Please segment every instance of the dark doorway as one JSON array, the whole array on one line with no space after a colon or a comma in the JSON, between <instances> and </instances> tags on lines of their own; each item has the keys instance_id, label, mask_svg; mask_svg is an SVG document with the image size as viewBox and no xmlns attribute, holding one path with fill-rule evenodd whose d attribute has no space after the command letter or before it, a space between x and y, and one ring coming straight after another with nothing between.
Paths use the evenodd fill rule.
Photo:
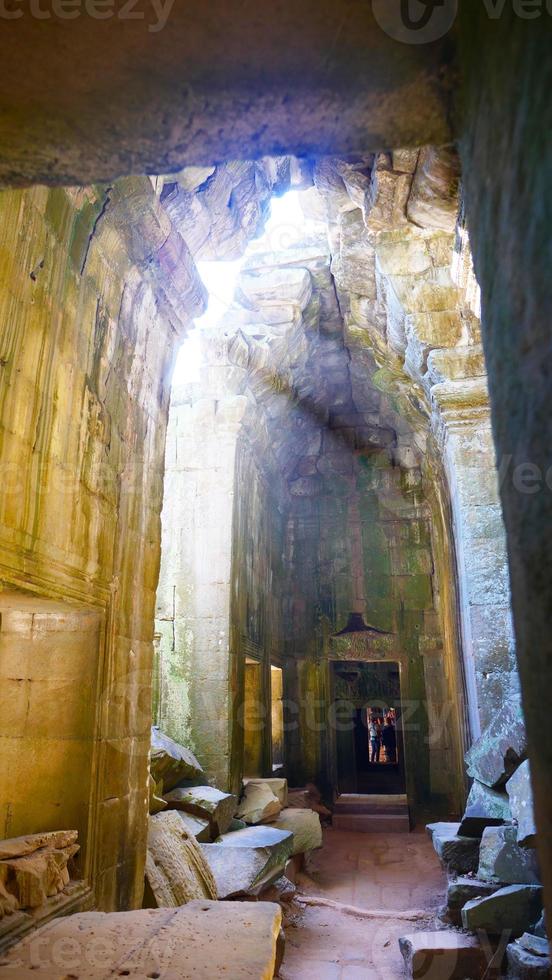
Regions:
<instances>
[{"instance_id":1,"label":"dark doorway","mask_svg":"<svg viewBox=\"0 0 552 980\"><path fill-rule=\"evenodd\" d=\"M372 795L397 795L405 793L404 745L401 723L400 666L395 662L359 662L345 661L332 663L332 674L337 760L338 794L351 793Z\"/></svg>"}]
</instances>

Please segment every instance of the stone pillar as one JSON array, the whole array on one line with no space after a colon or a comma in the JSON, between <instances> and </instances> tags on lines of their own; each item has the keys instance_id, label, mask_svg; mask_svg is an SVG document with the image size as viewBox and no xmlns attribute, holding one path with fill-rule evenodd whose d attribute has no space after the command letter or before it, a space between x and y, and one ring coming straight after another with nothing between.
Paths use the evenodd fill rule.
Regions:
<instances>
[{"instance_id":1,"label":"stone pillar","mask_svg":"<svg viewBox=\"0 0 552 980\"><path fill-rule=\"evenodd\" d=\"M505 533L498 491L498 475L494 463L494 451L486 389L483 378L469 383L443 382L432 389L434 405L438 407L445 470L450 490L460 613L460 624L471 735L476 738L506 701L517 693L518 684L512 623Z\"/></svg>"},{"instance_id":2,"label":"stone pillar","mask_svg":"<svg viewBox=\"0 0 552 980\"><path fill-rule=\"evenodd\" d=\"M232 546L235 460L237 440L247 399L231 394L231 385L225 386L227 394L220 397L217 380L225 372L220 360L214 372L211 355L200 385L174 390L167 443L161 569L157 605L158 655L160 659L160 690L158 722L165 733L193 749L207 772L222 789L229 785L234 711L231 700L233 688L230 629Z\"/></svg>"}]
</instances>

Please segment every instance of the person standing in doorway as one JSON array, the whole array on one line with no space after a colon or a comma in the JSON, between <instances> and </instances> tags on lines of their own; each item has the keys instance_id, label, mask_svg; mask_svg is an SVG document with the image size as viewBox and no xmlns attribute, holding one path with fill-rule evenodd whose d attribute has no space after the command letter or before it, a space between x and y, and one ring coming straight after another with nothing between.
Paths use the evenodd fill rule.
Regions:
<instances>
[{"instance_id":1,"label":"person standing in doorway","mask_svg":"<svg viewBox=\"0 0 552 980\"><path fill-rule=\"evenodd\" d=\"M382 732L382 740L385 753L385 761L389 763L396 763L396 757L397 744L396 739L396 729L392 718L389 714L385 720Z\"/></svg>"},{"instance_id":2,"label":"person standing in doorway","mask_svg":"<svg viewBox=\"0 0 552 980\"><path fill-rule=\"evenodd\" d=\"M379 763L380 745L380 733L379 728L374 717L370 715L369 727L370 749L370 763Z\"/></svg>"}]
</instances>

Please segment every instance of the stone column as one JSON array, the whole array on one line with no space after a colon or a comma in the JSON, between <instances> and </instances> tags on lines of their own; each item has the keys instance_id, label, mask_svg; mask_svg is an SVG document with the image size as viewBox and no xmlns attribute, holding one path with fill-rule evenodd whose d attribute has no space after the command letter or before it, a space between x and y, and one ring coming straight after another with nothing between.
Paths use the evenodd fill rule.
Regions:
<instances>
[{"instance_id":1,"label":"stone column","mask_svg":"<svg viewBox=\"0 0 552 980\"><path fill-rule=\"evenodd\" d=\"M438 423L446 474L449 486L455 547L461 634L469 717L472 737L476 738L506 701L517 693L518 683L510 605L510 594L505 533L498 491L499 477L496 469L487 393L484 378L469 381L446 381L432 387L433 404L438 411Z\"/></svg>"}]
</instances>

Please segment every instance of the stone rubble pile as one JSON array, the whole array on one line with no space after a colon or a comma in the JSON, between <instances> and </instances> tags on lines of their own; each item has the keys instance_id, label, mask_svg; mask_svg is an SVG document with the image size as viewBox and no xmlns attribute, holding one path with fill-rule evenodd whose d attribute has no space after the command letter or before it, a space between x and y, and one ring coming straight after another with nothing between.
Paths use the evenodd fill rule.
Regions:
<instances>
[{"instance_id":1,"label":"stone rubble pile","mask_svg":"<svg viewBox=\"0 0 552 980\"><path fill-rule=\"evenodd\" d=\"M244 779L240 798L207 784L201 765L189 751L154 728L152 740L150 799L150 824L146 870L146 905L159 908L176 907L202 897L223 900L267 900L275 902L286 912L295 893L295 876L312 850L323 846L320 816L329 814L314 786L288 793L287 780L281 777Z\"/></svg>"},{"instance_id":2,"label":"stone rubble pile","mask_svg":"<svg viewBox=\"0 0 552 980\"><path fill-rule=\"evenodd\" d=\"M505 976L510 980L532 980L550 975L549 947L544 925L542 891L536 849L536 834L525 731L519 702L511 702L497 715L466 755L468 771L473 781L461 823L438 823L427 826L434 847L448 876L446 920L465 932L438 932L404 937L400 943L408 975L422 978L430 975L431 963L438 960L444 976L478 980L491 976Z\"/></svg>"}]
</instances>

